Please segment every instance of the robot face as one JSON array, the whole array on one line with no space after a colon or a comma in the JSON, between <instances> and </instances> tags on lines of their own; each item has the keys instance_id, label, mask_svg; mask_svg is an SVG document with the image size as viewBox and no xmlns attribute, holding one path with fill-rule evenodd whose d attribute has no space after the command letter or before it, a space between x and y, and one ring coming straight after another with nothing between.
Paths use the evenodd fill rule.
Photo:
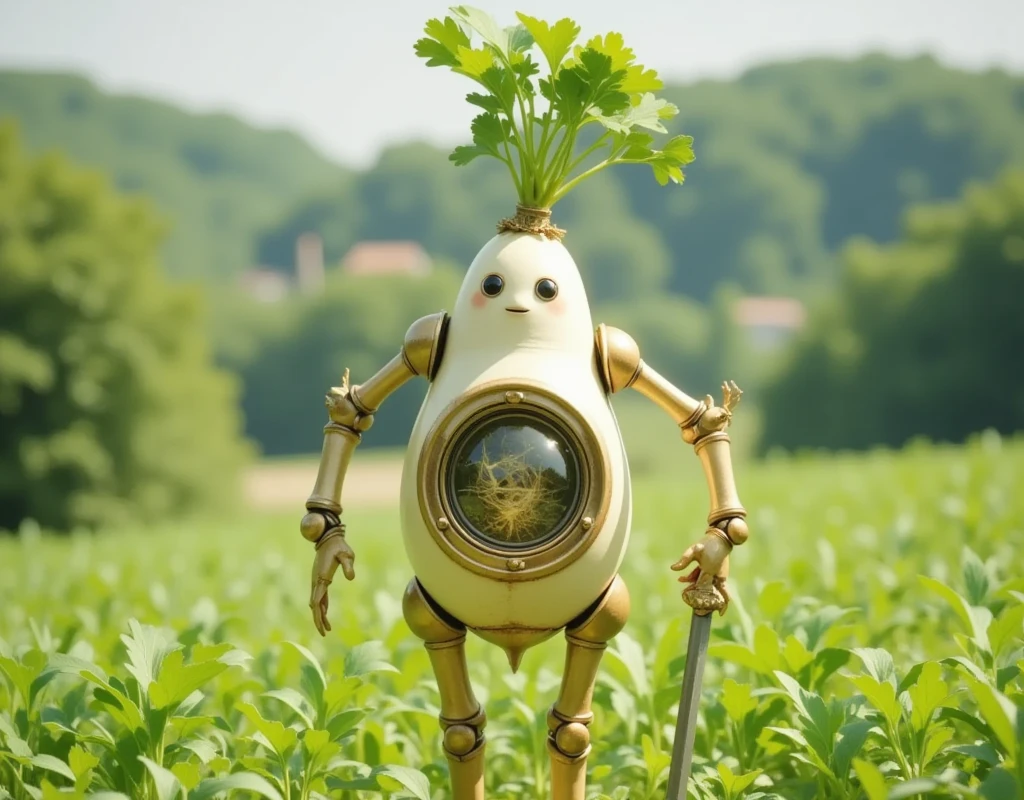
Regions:
<instances>
[{"instance_id":1,"label":"robot face","mask_svg":"<svg viewBox=\"0 0 1024 800\"><path fill-rule=\"evenodd\" d=\"M559 242L528 234L500 234L485 245L469 268L455 305L452 322L481 342L488 341L508 346L530 344L546 348L571 349L592 347L593 330L587 298L579 272L569 253Z\"/></svg>"}]
</instances>

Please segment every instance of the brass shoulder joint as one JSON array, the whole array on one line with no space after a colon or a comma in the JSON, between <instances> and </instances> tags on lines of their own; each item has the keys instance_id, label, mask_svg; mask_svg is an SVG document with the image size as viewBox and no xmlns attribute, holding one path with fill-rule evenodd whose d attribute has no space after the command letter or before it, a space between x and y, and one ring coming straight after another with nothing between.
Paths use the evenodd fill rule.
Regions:
<instances>
[{"instance_id":1,"label":"brass shoulder joint","mask_svg":"<svg viewBox=\"0 0 1024 800\"><path fill-rule=\"evenodd\" d=\"M449 318L446 312L442 311L421 318L413 323L406 333L402 349L402 358L408 368L416 375L432 380L441 364Z\"/></svg>"},{"instance_id":2,"label":"brass shoulder joint","mask_svg":"<svg viewBox=\"0 0 1024 800\"><path fill-rule=\"evenodd\" d=\"M612 394L633 385L639 375L643 366L638 345L630 335L620 329L602 324L597 327L595 335L596 353L600 375L608 392Z\"/></svg>"}]
</instances>

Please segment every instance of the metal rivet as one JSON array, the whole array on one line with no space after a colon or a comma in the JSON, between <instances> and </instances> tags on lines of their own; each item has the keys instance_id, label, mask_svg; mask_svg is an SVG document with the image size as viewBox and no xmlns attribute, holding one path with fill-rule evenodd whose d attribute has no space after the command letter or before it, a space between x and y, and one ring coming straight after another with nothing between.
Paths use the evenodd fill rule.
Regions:
<instances>
[{"instance_id":1,"label":"metal rivet","mask_svg":"<svg viewBox=\"0 0 1024 800\"><path fill-rule=\"evenodd\" d=\"M593 523L593 519L588 516L581 519L581 524L584 530L588 530L592 527Z\"/></svg>"},{"instance_id":2,"label":"metal rivet","mask_svg":"<svg viewBox=\"0 0 1024 800\"><path fill-rule=\"evenodd\" d=\"M442 516L437 519L437 527L441 530L446 530L449 526L449 522L446 517Z\"/></svg>"},{"instance_id":3,"label":"metal rivet","mask_svg":"<svg viewBox=\"0 0 1024 800\"><path fill-rule=\"evenodd\" d=\"M525 568L525 561L521 559L512 558L514 559L508 559L507 566L510 570L515 571L520 571Z\"/></svg>"},{"instance_id":4,"label":"metal rivet","mask_svg":"<svg viewBox=\"0 0 1024 800\"><path fill-rule=\"evenodd\" d=\"M507 403L514 404L520 403L524 397L523 393L519 391L508 391L505 395L505 400Z\"/></svg>"}]
</instances>

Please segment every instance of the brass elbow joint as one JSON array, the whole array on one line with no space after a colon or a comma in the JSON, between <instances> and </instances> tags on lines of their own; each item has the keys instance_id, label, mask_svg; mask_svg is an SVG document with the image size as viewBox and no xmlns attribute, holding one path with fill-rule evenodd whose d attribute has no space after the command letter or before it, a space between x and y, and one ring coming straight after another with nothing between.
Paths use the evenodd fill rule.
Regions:
<instances>
[{"instance_id":1,"label":"brass elbow joint","mask_svg":"<svg viewBox=\"0 0 1024 800\"><path fill-rule=\"evenodd\" d=\"M325 402L331 422L349 429L358 435L367 430L373 425L373 418L376 408L371 408L360 399L359 392L360 386L351 387L349 383L349 371L346 367L340 387L332 387L326 396Z\"/></svg>"},{"instance_id":2,"label":"brass elbow joint","mask_svg":"<svg viewBox=\"0 0 1024 800\"><path fill-rule=\"evenodd\" d=\"M683 440L694 445L704 437L714 433L723 431L731 423L733 410L738 404L743 393L733 381L723 382L723 403L721 407L715 405L711 395L707 395L700 405L687 420L681 424Z\"/></svg>"}]
</instances>

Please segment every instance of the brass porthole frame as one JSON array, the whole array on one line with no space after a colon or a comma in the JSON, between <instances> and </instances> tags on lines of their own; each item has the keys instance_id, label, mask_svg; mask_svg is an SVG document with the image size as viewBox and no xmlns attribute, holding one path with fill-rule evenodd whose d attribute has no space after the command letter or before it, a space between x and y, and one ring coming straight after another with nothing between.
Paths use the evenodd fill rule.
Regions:
<instances>
[{"instance_id":1,"label":"brass porthole frame","mask_svg":"<svg viewBox=\"0 0 1024 800\"><path fill-rule=\"evenodd\" d=\"M596 432L585 418L553 392L528 382L503 380L483 385L462 396L444 410L425 438L418 467L418 490L420 509L432 537L445 554L458 564L475 573L508 582L536 580L564 569L586 551L600 531L608 512L611 478L608 457ZM447 468L456 445L470 428L494 413L503 411L522 411L535 414L565 437L577 452L581 496L574 512L556 535L532 547L503 548L483 541L463 526L451 505L445 488Z\"/></svg>"}]
</instances>

